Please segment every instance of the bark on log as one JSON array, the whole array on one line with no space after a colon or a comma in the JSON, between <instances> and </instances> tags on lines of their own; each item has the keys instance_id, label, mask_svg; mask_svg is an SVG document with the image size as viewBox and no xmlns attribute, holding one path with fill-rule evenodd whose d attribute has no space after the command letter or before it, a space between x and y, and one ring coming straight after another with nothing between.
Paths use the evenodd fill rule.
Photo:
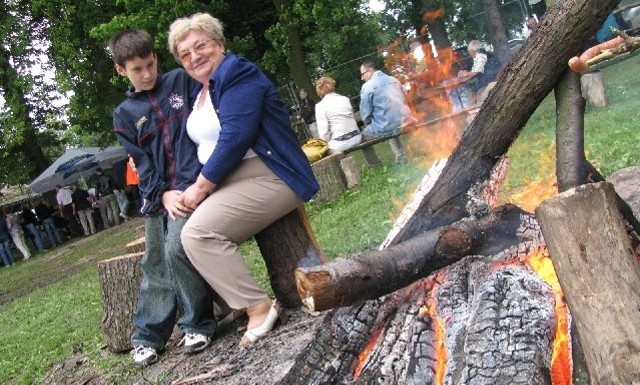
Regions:
<instances>
[{"instance_id":1,"label":"bark on log","mask_svg":"<svg viewBox=\"0 0 640 385\"><path fill-rule=\"evenodd\" d=\"M555 2L549 7L536 32L527 39L518 53L514 55L472 123L463 134L460 141L449 158L447 165L434 187L424 199L417 213L393 242L402 242L422 232L450 224L469 215L466 205L468 191L479 182L487 180L495 162L504 155L527 121L547 94L554 88L570 57L575 56L582 45L595 31L617 4L618 0L570 0L562 2Z\"/></svg>"},{"instance_id":2,"label":"bark on log","mask_svg":"<svg viewBox=\"0 0 640 385\"><path fill-rule=\"evenodd\" d=\"M108 349L113 352L123 352L131 349L130 337L134 329L133 318L142 279L142 272L140 268L140 261L144 253L140 252L120 256L98 262L98 276L102 291L103 309L102 327Z\"/></svg>"},{"instance_id":3,"label":"bark on log","mask_svg":"<svg viewBox=\"0 0 640 385\"><path fill-rule=\"evenodd\" d=\"M321 159L311 164L312 168L320 187L319 191L313 198L315 202L324 202L333 200L340 196L347 188L347 182L340 166L340 162L344 155L343 153L337 153Z\"/></svg>"},{"instance_id":4,"label":"bark on log","mask_svg":"<svg viewBox=\"0 0 640 385\"><path fill-rule=\"evenodd\" d=\"M302 305L300 298L297 293L293 271L299 267L306 267L318 265L327 262L318 244L303 206L298 208L270 225L255 236L256 241L266 265L272 289L276 297L283 306L290 308L298 307Z\"/></svg>"},{"instance_id":5,"label":"bark on log","mask_svg":"<svg viewBox=\"0 0 640 385\"><path fill-rule=\"evenodd\" d=\"M584 109L585 103L581 93L579 75L566 68L555 90L556 107L556 171L559 193L583 184L587 183L586 160L584 150Z\"/></svg>"},{"instance_id":6,"label":"bark on log","mask_svg":"<svg viewBox=\"0 0 640 385\"><path fill-rule=\"evenodd\" d=\"M356 159L350 156L345 158L340 161L340 166L342 170L345 177L348 189L351 189L360 185L361 179Z\"/></svg>"},{"instance_id":7,"label":"bark on log","mask_svg":"<svg viewBox=\"0 0 640 385\"><path fill-rule=\"evenodd\" d=\"M582 85L582 92L586 99L590 102L597 107L604 107L608 104L608 100L604 83L602 72L598 71L597 72L587 73L583 74L581 79Z\"/></svg>"},{"instance_id":8,"label":"bark on log","mask_svg":"<svg viewBox=\"0 0 640 385\"><path fill-rule=\"evenodd\" d=\"M640 378L640 325L637 321L640 307L640 269L623 225L623 219L617 208L613 186L605 181L575 188L543 202L536 211L540 224L563 290L580 334L584 337L582 343L592 384L633 384Z\"/></svg>"},{"instance_id":9,"label":"bark on log","mask_svg":"<svg viewBox=\"0 0 640 385\"><path fill-rule=\"evenodd\" d=\"M461 221L450 226L432 230L406 241L383 250L361 255L340 258L319 266L296 269L295 276L299 295L305 305L313 311L324 310L354 304L392 292L420 279L439 269L452 264L470 254L490 254L527 240L522 219L527 217L526 213L514 205L506 205L480 219Z\"/></svg>"},{"instance_id":10,"label":"bark on log","mask_svg":"<svg viewBox=\"0 0 640 385\"><path fill-rule=\"evenodd\" d=\"M126 244L125 247L126 252L129 254L144 252L145 248L145 239L144 234L142 237L138 238L137 239Z\"/></svg>"}]
</instances>

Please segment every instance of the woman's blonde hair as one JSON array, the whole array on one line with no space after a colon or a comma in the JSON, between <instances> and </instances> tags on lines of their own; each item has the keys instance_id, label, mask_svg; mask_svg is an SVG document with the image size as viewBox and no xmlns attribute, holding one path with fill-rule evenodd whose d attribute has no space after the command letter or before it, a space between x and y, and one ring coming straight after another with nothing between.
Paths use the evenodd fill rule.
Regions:
<instances>
[{"instance_id":1,"label":"woman's blonde hair","mask_svg":"<svg viewBox=\"0 0 640 385\"><path fill-rule=\"evenodd\" d=\"M327 94L331 93L335 91L335 86L336 82L333 78L329 77L320 77L316 82L316 91L319 96L322 97Z\"/></svg>"},{"instance_id":2,"label":"woman's blonde hair","mask_svg":"<svg viewBox=\"0 0 640 385\"><path fill-rule=\"evenodd\" d=\"M179 56L177 50L177 45L191 30L199 30L204 32L210 37L215 40L221 41L224 45L225 39L223 32L223 26L219 19L216 18L207 13L197 13L188 17L176 19L170 26L168 40L168 49L177 61L180 63Z\"/></svg>"}]
</instances>

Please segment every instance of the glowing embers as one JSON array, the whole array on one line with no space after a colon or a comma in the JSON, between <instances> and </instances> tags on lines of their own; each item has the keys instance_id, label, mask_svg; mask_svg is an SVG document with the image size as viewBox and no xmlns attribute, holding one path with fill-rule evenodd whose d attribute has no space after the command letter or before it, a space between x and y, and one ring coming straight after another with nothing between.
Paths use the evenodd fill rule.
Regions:
<instances>
[{"instance_id":1,"label":"glowing embers","mask_svg":"<svg viewBox=\"0 0 640 385\"><path fill-rule=\"evenodd\" d=\"M551 377L553 385L568 385L572 383L573 364L571 356L571 337L570 333L571 323L571 316L568 308L554 268L548 252L545 248L540 248L533 251L529 257L524 262L532 268L552 289L555 295L556 325L552 357L551 358Z\"/></svg>"}]
</instances>

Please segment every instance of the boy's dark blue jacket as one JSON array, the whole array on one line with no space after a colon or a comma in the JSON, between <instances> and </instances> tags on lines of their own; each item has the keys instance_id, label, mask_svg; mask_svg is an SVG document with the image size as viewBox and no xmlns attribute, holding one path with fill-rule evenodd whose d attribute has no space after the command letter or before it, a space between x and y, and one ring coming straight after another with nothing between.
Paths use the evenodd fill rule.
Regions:
<instances>
[{"instance_id":1,"label":"boy's dark blue jacket","mask_svg":"<svg viewBox=\"0 0 640 385\"><path fill-rule=\"evenodd\" d=\"M189 138L186 131L186 122L192 104L189 98L189 92L195 83L183 69L177 69L159 76L152 90L140 92L129 90L124 101L115 109L113 116L114 131L119 141L133 158L139 175L139 186L146 201L141 211L145 214L154 214L163 210L161 199L164 192L170 190L183 190L194 183L200 171L201 165L197 158L196 146Z\"/></svg>"},{"instance_id":2,"label":"boy's dark blue jacket","mask_svg":"<svg viewBox=\"0 0 640 385\"><path fill-rule=\"evenodd\" d=\"M266 165L292 189L302 200L307 201L320 189L308 161L291 126L287 108L280 100L275 86L258 67L249 61L228 52L210 80L210 93L212 102L220 120L221 130L215 149L201 171L204 177L218 185L236 168L249 148L253 149ZM198 82L191 94L191 99L195 100L195 96L200 92L202 85Z\"/></svg>"}]
</instances>

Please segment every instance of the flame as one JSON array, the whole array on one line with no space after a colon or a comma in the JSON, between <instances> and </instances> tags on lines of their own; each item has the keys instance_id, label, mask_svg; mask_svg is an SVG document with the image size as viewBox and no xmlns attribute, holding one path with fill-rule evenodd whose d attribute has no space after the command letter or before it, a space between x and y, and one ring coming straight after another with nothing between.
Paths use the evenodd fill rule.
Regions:
<instances>
[{"instance_id":1,"label":"flame","mask_svg":"<svg viewBox=\"0 0 640 385\"><path fill-rule=\"evenodd\" d=\"M572 381L573 365L571 355L571 346L570 333L571 317L561 288L554 268L548 252L545 248L540 248L533 251L524 262L542 278L552 289L555 295L556 327L554 338L554 343L551 360L551 375L552 385L571 385Z\"/></svg>"},{"instance_id":2,"label":"flame","mask_svg":"<svg viewBox=\"0 0 640 385\"><path fill-rule=\"evenodd\" d=\"M371 338L363 349L358 355L353 375L354 381L358 378L370 353L373 349L377 341L382 333L382 328L377 328L372 334Z\"/></svg>"},{"instance_id":3,"label":"flame","mask_svg":"<svg viewBox=\"0 0 640 385\"><path fill-rule=\"evenodd\" d=\"M445 323L443 319L437 315L437 302L436 295L439 284L436 282L440 282L446 275L446 271L440 271L432 280L433 285L430 291L426 303L422 305L419 312L421 316L428 317L433 321L434 337L435 361L434 370L434 385L443 385L446 371L446 365L448 358L445 342Z\"/></svg>"},{"instance_id":4,"label":"flame","mask_svg":"<svg viewBox=\"0 0 640 385\"><path fill-rule=\"evenodd\" d=\"M539 166L538 179L526 181L524 185L519 192L511 194L507 201L516 205L529 212L533 212L538 205L544 200L557 194L557 185L554 154L553 148L549 151L545 151L541 155Z\"/></svg>"}]
</instances>

